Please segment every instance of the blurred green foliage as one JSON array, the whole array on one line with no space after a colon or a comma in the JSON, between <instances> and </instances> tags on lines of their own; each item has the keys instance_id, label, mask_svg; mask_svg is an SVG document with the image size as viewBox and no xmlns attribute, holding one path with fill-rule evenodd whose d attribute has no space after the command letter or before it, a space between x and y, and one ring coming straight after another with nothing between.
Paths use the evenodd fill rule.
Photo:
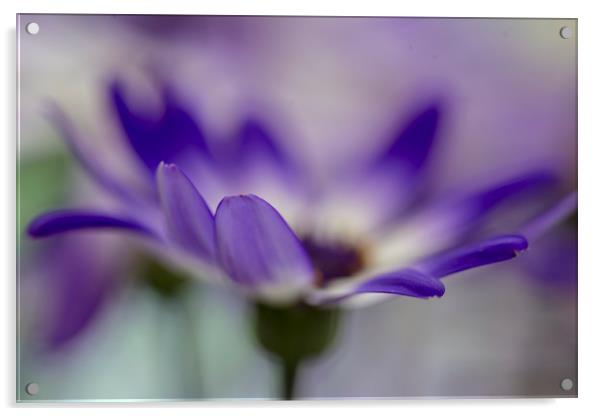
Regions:
<instances>
[{"instance_id":1,"label":"blurred green foliage","mask_svg":"<svg viewBox=\"0 0 602 416\"><path fill-rule=\"evenodd\" d=\"M48 210L64 205L70 194L71 180L70 181L71 161L69 155L64 152L54 152L46 155L31 157L23 157L19 160L17 172L17 238L19 242L29 222L37 215Z\"/></svg>"}]
</instances>

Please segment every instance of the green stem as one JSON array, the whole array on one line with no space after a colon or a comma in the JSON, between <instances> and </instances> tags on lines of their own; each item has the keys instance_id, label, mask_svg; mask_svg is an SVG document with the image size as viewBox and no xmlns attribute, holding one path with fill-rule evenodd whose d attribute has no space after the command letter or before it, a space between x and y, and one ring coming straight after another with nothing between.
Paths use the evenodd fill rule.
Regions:
<instances>
[{"instance_id":1,"label":"green stem","mask_svg":"<svg viewBox=\"0 0 602 416\"><path fill-rule=\"evenodd\" d=\"M331 345L337 330L338 310L334 309L319 309L309 305L301 303L290 305L274 305L258 302L254 304L254 326L255 334L262 348L271 354L279 367L279 397L285 400L293 400L295 393L295 388L299 366L308 359L318 357Z\"/></svg>"},{"instance_id":2,"label":"green stem","mask_svg":"<svg viewBox=\"0 0 602 416\"><path fill-rule=\"evenodd\" d=\"M298 363L292 362L283 361L281 365L281 398L284 400L290 400L294 399L296 382L297 377Z\"/></svg>"}]
</instances>

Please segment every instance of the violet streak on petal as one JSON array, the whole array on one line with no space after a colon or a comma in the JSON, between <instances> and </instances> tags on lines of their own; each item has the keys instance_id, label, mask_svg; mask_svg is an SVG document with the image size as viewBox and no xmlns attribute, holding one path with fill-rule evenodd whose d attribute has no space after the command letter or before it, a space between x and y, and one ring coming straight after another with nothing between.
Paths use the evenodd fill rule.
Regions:
<instances>
[{"instance_id":1,"label":"violet streak on petal","mask_svg":"<svg viewBox=\"0 0 602 416\"><path fill-rule=\"evenodd\" d=\"M176 243L186 250L205 259L211 260L215 259L215 228L213 216L206 202L186 175L175 165L168 165L161 163L157 169L157 183L160 197L170 236Z\"/></svg>"},{"instance_id":2,"label":"violet streak on petal","mask_svg":"<svg viewBox=\"0 0 602 416\"><path fill-rule=\"evenodd\" d=\"M204 135L191 114L178 102L166 86L163 86L163 103L165 107L163 113L156 118L143 116L138 110L129 107L125 99L122 86L115 80L109 87L110 98L119 120L132 148L153 175L160 161L175 162L180 154L187 152L197 153L199 157L209 155Z\"/></svg>"},{"instance_id":3,"label":"violet streak on petal","mask_svg":"<svg viewBox=\"0 0 602 416\"><path fill-rule=\"evenodd\" d=\"M155 233L145 226L137 222L130 219L91 211L77 210L59 210L42 214L33 220L28 226L27 231L30 236L37 238L46 237L67 232L86 229L112 229L121 230L153 236Z\"/></svg>"},{"instance_id":4,"label":"violet streak on petal","mask_svg":"<svg viewBox=\"0 0 602 416\"><path fill-rule=\"evenodd\" d=\"M258 288L262 286L290 286L298 291L310 286L314 277L314 273L311 263L298 238L275 208L259 197L253 195L226 197L219 204L216 214L216 230L218 254L222 265L233 281L251 288Z\"/></svg>"},{"instance_id":5,"label":"violet streak on petal","mask_svg":"<svg viewBox=\"0 0 602 416\"><path fill-rule=\"evenodd\" d=\"M526 250L528 246L528 242L523 236L517 235L503 235L498 236L433 255L419 262L413 268L429 275L440 278L465 270L485 265L499 262L511 259L517 256L519 252Z\"/></svg>"}]
</instances>

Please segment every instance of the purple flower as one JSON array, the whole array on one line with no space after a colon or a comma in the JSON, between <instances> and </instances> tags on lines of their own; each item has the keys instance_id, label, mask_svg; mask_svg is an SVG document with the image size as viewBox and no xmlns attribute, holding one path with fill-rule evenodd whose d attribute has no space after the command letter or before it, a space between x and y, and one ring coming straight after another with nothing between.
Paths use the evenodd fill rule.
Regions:
<instances>
[{"instance_id":1,"label":"purple flower","mask_svg":"<svg viewBox=\"0 0 602 416\"><path fill-rule=\"evenodd\" d=\"M386 149L342 169L337 168L326 182L316 181L285 149L284 145L262 121L252 117L242 122L236 136L216 147L190 112L167 86L162 89L164 110L156 116L129 106L122 86L116 82L109 87L110 100L133 155L143 169L141 187L128 186L83 147L74 127L58 109L53 110L54 118L76 157L92 178L117 200L121 209L110 213L91 210L63 210L40 215L27 229L32 237L43 237L83 229L110 229L136 234L153 250L199 270L204 277L230 283L248 296L274 303L303 301L315 305L328 305L371 294L424 298L439 297L446 291L441 279L468 269L512 259L528 248L530 236L542 233L576 205L574 198L523 228L514 225L502 232L471 241L471 236L479 235L480 226L489 216L512 210L553 184L553 177L544 171L528 172L488 188L432 200L428 195L429 154L439 139L436 133L446 105L436 101L407 119Z\"/></svg>"}]
</instances>

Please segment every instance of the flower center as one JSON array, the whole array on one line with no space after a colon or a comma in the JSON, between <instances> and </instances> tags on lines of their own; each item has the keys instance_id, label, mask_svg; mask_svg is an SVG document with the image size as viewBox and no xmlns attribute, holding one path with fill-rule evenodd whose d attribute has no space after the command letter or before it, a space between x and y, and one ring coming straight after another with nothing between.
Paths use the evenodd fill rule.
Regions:
<instances>
[{"instance_id":1,"label":"flower center","mask_svg":"<svg viewBox=\"0 0 602 416\"><path fill-rule=\"evenodd\" d=\"M350 276L363 268L365 263L361 250L356 246L342 242L332 242L324 243L307 236L300 239L301 243L308 254L317 272L316 283L319 286L325 286L333 280Z\"/></svg>"}]
</instances>

